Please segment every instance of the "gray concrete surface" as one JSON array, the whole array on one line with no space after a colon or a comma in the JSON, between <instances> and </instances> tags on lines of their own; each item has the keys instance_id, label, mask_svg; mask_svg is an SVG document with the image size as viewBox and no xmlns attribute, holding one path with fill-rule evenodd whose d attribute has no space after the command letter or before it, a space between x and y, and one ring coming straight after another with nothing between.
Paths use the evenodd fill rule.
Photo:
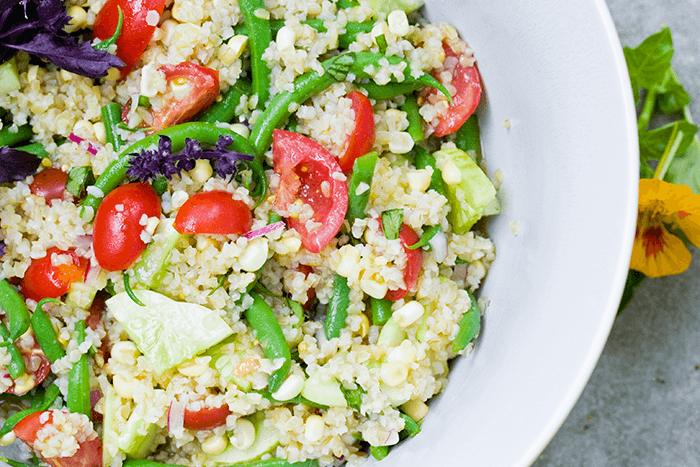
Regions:
<instances>
[{"instance_id":1,"label":"gray concrete surface","mask_svg":"<svg viewBox=\"0 0 700 467\"><path fill-rule=\"evenodd\" d=\"M693 249L693 262L689 270L680 275L645 281L638 289L632 302L617 319L600 360L580 398L565 423L532 467L619 467L700 466L700 250ZM700 0L607 0L623 46L636 46L648 35L667 25L671 28L675 47L674 66L687 90L696 99L691 109L696 121L700 120Z\"/></svg>"}]
</instances>

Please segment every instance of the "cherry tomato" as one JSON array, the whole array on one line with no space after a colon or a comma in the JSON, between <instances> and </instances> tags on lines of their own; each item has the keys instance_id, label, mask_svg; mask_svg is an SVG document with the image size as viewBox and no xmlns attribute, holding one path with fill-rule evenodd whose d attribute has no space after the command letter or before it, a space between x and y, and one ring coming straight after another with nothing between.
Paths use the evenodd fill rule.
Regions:
<instances>
[{"instance_id":1,"label":"cherry tomato","mask_svg":"<svg viewBox=\"0 0 700 467\"><path fill-rule=\"evenodd\" d=\"M69 174L57 168L46 168L35 175L33 181L30 185L30 190L32 194L44 197L47 202L48 202L54 199L64 199L65 189Z\"/></svg>"},{"instance_id":2,"label":"cherry tomato","mask_svg":"<svg viewBox=\"0 0 700 467\"><path fill-rule=\"evenodd\" d=\"M28 298L38 301L44 298L58 298L69 291L71 284L83 281L89 264L87 259L77 255L73 248L65 251L55 247L47 249L46 256L32 260L20 284L23 294Z\"/></svg>"},{"instance_id":3,"label":"cherry tomato","mask_svg":"<svg viewBox=\"0 0 700 467\"><path fill-rule=\"evenodd\" d=\"M93 428L90 427L89 439L80 443L77 452L69 457L58 457L44 458L42 455L43 460L53 467L102 467L102 445ZM16 425L13 430L15 435L33 449L37 439L37 433L46 426L53 424L57 412L62 412L58 410L51 410L47 411L37 412L27 416ZM57 427L60 431L63 427ZM94 437L90 436L94 432Z\"/></svg>"},{"instance_id":4,"label":"cherry tomato","mask_svg":"<svg viewBox=\"0 0 700 467\"><path fill-rule=\"evenodd\" d=\"M244 234L250 230L253 220L251 211L245 203L234 198L230 192L215 190L195 194L187 200L178 212L173 226L180 234Z\"/></svg>"},{"instance_id":5,"label":"cherry tomato","mask_svg":"<svg viewBox=\"0 0 700 467\"><path fill-rule=\"evenodd\" d=\"M347 183L341 169L336 159L320 145L309 138L300 134L282 130L273 130L273 162L275 171L281 175L275 205L278 209L288 211L292 205L304 203L312 208L313 214L310 220L296 216L288 216L287 223L300 234L303 246L312 253L319 253L339 231L346 214L348 203Z\"/></svg>"},{"instance_id":6,"label":"cherry tomato","mask_svg":"<svg viewBox=\"0 0 700 467\"><path fill-rule=\"evenodd\" d=\"M352 172L354 161L359 157L371 151L375 141L375 130L373 110L369 99L363 94L357 91L353 91L347 95L352 101L352 106L355 116L355 125L352 132L349 136L347 146L344 154L340 156L338 161L341 168L345 174Z\"/></svg>"},{"instance_id":7,"label":"cherry tomato","mask_svg":"<svg viewBox=\"0 0 700 467\"><path fill-rule=\"evenodd\" d=\"M125 270L141 255L147 244L140 238L145 226L141 222L142 217L158 217L160 213L160 200L151 186L144 183L132 183L125 185L119 186L107 195L99 207L95 216L93 230L93 245L95 257L102 268L110 271Z\"/></svg>"},{"instance_id":8,"label":"cherry tomato","mask_svg":"<svg viewBox=\"0 0 700 467\"><path fill-rule=\"evenodd\" d=\"M105 40L111 37L116 31L119 15L118 9L120 6L123 13L123 24L121 33L116 42L117 48L116 54L126 65L120 69L122 77L126 76L140 59L152 37L156 27L157 21L153 24L148 18L152 11L158 14L158 21L163 12L165 0L107 0L97 15L94 26L94 36L101 40Z\"/></svg>"},{"instance_id":9,"label":"cherry tomato","mask_svg":"<svg viewBox=\"0 0 700 467\"><path fill-rule=\"evenodd\" d=\"M394 290L390 290L386 293L385 298L392 301L397 301L403 298L407 293L416 283L422 266L423 260L422 250L420 248L413 250L405 247L410 246L419 241L419 237L411 227L403 223L399 232L399 238L403 244L407 259L407 263L404 272L404 278L405 288ZM378 219L380 224L381 230L381 219Z\"/></svg>"},{"instance_id":10,"label":"cherry tomato","mask_svg":"<svg viewBox=\"0 0 700 467\"><path fill-rule=\"evenodd\" d=\"M40 385L46 378L50 372L51 368L51 364L47 357L44 354L40 346L32 334L33 343L31 349L27 350L23 347L19 349L23 359L26 373L32 376L34 381L34 387ZM25 393L16 393L14 384L7 391L7 393L21 395Z\"/></svg>"},{"instance_id":11,"label":"cherry tomato","mask_svg":"<svg viewBox=\"0 0 700 467\"><path fill-rule=\"evenodd\" d=\"M192 430L209 430L225 424L226 423L226 419L231 412L227 405L224 405L219 407L207 407L194 411L185 409L184 418L184 428Z\"/></svg>"},{"instance_id":12,"label":"cherry tomato","mask_svg":"<svg viewBox=\"0 0 700 467\"><path fill-rule=\"evenodd\" d=\"M176 65L164 65L158 69L164 73L169 83L173 83L178 86L188 86L190 91L181 99L168 102L163 109L155 113L151 132L156 132L160 130L189 120L214 102L220 93L218 71L197 65L190 62L183 62Z\"/></svg>"},{"instance_id":13,"label":"cherry tomato","mask_svg":"<svg viewBox=\"0 0 700 467\"><path fill-rule=\"evenodd\" d=\"M465 67L460 64L460 56L456 55L452 49L448 44L443 43L443 48L445 52L445 63L448 68L452 68L452 80L451 84L456 88L456 93L453 97L454 104L450 106L445 114L441 116L438 124L434 130L434 135L440 137L454 133L461 127L468 118L476 109L480 101L482 90L480 77L476 66ZM437 89L431 88L427 93L436 93ZM435 77L439 79L440 72L437 72Z\"/></svg>"}]
</instances>

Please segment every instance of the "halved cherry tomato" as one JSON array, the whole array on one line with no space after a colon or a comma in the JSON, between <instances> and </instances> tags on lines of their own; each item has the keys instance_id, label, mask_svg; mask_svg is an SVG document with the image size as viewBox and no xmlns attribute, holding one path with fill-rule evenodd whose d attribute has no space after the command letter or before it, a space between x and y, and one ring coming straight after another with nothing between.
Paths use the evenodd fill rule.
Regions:
<instances>
[{"instance_id":1,"label":"halved cherry tomato","mask_svg":"<svg viewBox=\"0 0 700 467\"><path fill-rule=\"evenodd\" d=\"M185 409L183 425L185 429L196 430L209 430L225 424L226 422L226 418L232 413L227 405L225 405L218 407L205 407L198 410L194 410Z\"/></svg>"},{"instance_id":2,"label":"halved cherry tomato","mask_svg":"<svg viewBox=\"0 0 700 467\"><path fill-rule=\"evenodd\" d=\"M47 202L48 202L54 199L64 199L65 189L68 178L68 174L60 169L51 167L43 170L35 175L33 181L29 187L32 194L44 197Z\"/></svg>"},{"instance_id":3,"label":"halved cherry tomato","mask_svg":"<svg viewBox=\"0 0 700 467\"><path fill-rule=\"evenodd\" d=\"M347 146L344 154L339 157L338 161L341 168L345 174L352 172L355 159L371 151L375 141L375 128L373 111L372 106L368 98L363 94L357 91L349 92L348 96L352 101L352 106L355 116L355 125L352 132L349 136Z\"/></svg>"},{"instance_id":4,"label":"halved cherry tomato","mask_svg":"<svg viewBox=\"0 0 700 467\"><path fill-rule=\"evenodd\" d=\"M413 250L405 247L410 246L419 241L419 237L411 227L403 223L399 232L399 238L401 241L407 257L407 262L404 271L404 278L405 288L394 290L390 290L386 293L385 298L392 301L397 301L403 298L407 293L416 283L422 266L423 260L422 250L420 248ZM379 219L380 231L382 227L381 219Z\"/></svg>"},{"instance_id":5,"label":"halved cherry tomato","mask_svg":"<svg viewBox=\"0 0 700 467\"><path fill-rule=\"evenodd\" d=\"M440 137L454 133L458 130L476 109L480 101L482 90L481 82L478 70L475 64L469 67L465 67L460 64L460 56L456 55L450 46L443 42L443 48L445 52L445 64L450 68L444 68L435 73L439 80L440 73L446 69L452 68L452 84L456 89L456 93L453 97L454 104L450 105L446 113L442 116L434 131L434 135ZM427 93L438 93L436 89L430 88Z\"/></svg>"},{"instance_id":6,"label":"halved cherry tomato","mask_svg":"<svg viewBox=\"0 0 700 467\"><path fill-rule=\"evenodd\" d=\"M156 132L160 130L189 120L198 113L213 104L220 92L218 71L203 67L190 62L183 62L176 65L164 65L158 69L164 73L169 83L173 83L178 86L189 86L188 93L181 99L168 102L164 108L155 114L151 132Z\"/></svg>"},{"instance_id":7,"label":"halved cherry tomato","mask_svg":"<svg viewBox=\"0 0 700 467\"><path fill-rule=\"evenodd\" d=\"M187 200L178 212L173 226L180 234L244 234L250 230L253 220L251 211L245 203L232 197L231 193L220 190L214 190L195 194Z\"/></svg>"},{"instance_id":8,"label":"halved cherry tomato","mask_svg":"<svg viewBox=\"0 0 700 467\"><path fill-rule=\"evenodd\" d=\"M27 350L23 347L19 348L21 354L25 365L25 372L33 378L35 387L41 384L46 378L50 372L51 368L51 364L50 362L43 352L35 337L31 334L33 341L31 349ZM19 395L22 395L27 392L20 393L16 393L14 383L7 391L7 393ZM25 339L28 337L24 337L21 339Z\"/></svg>"},{"instance_id":9,"label":"halved cherry tomato","mask_svg":"<svg viewBox=\"0 0 700 467\"><path fill-rule=\"evenodd\" d=\"M101 40L105 40L111 37L116 31L119 16L118 7L121 7L123 14L123 24L120 36L116 41L117 49L116 54L126 65L120 69L122 77L126 76L141 57L152 37L159 19L163 12L165 0L107 0L97 15L94 26L94 36ZM156 12L158 17L154 23L150 17L155 14L150 12Z\"/></svg>"},{"instance_id":10,"label":"halved cherry tomato","mask_svg":"<svg viewBox=\"0 0 700 467\"><path fill-rule=\"evenodd\" d=\"M312 253L319 253L339 231L346 214L348 203L348 195L346 179L336 159L318 143L303 135L283 130L273 130L273 162L275 171L281 175L275 205L279 209L289 211L290 206L298 202L307 204L313 210L311 230L306 219L291 216L287 218L288 224L300 234L303 246Z\"/></svg>"},{"instance_id":11,"label":"halved cherry tomato","mask_svg":"<svg viewBox=\"0 0 700 467\"><path fill-rule=\"evenodd\" d=\"M160 201L158 196L150 185L143 183L131 183L116 188L106 196L98 209L94 219L93 234L93 245L95 257L102 268L110 271L125 270L141 255L147 244L140 238L145 226L141 222L142 217L158 217L160 213Z\"/></svg>"},{"instance_id":12,"label":"halved cherry tomato","mask_svg":"<svg viewBox=\"0 0 700 467\"><path fill-rule=\"evenodd\" d=\"M77 452L69 457L56 457L46 458L42 456L43 460L53 467L102 467L102 445L93 428L89 427L90 433L86 434L89 439L79 443ZM33 449L37 439L37 433L43 428L48 425L54 424L54 418L60 416L62 411L56 410L37 412L27 416L16 425L13 430L16 436ZM66 429L60 426L57 426L57 430ZM63 414L68 414L68 412L63 412ZM94 433L94 437L90 435Z\"/></svg>"},{"instance_id":13,"label":"halved cherry tomato","mask_svg":"<svg viewBox=\"0 0 700 467\"><path fill-rule=\"evenodd\" d=\"M71 284L83 281L89 264L88 260L76 254L75 249L61 250L55 246L47 250L46 256L32 260L20 284L22 293L28 298L38 301L44 298L58 298L69 291Z\"/></svg>"}]
</instances>

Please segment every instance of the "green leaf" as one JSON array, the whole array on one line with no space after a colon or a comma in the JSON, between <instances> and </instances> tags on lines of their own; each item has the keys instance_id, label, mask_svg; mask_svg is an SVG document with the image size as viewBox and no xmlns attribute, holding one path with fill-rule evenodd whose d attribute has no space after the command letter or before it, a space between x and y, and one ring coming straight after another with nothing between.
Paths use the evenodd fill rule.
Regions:
<instances>
[{"instance_id":1,"label":"green leaf","mask_svg":"<svg viewBox=\"0 0 700 467\"><path fill-rule=\"evenodd\" d=\"M646 277L643 273L635 270L629 270L627 279L618 310L618 314L621 313L631 300L633 296L634 290Z\"/></svg>"},{"instance_id":2,"label":"green leaf","mask_svg":"<svg viewBox=\"0 0 700 467\"><path fill-rule=\"evenodd\" d=\"M698 130L697 126L685 120L679 120L650 131L642 130L639 133L640 163L641 178L653 178L654 170L649 164L649 160L660 160L671 139L677 132L682 131L684 135L680 145L677 150L677 154L683 154L691 143Z\"/></svg>"},{"instance_id":3,"label":"green leaf","mask_svg":"<svg viewBox=\"0 0 700 467\"><path fill-rule=\"evenodd\" d=\"M408 245L404 247L410 249L415 249L425 247L423 246L429 245L429 241L442 229L440 225L432 225L426 227L418 242L410 246Z\"/></svg>"},{"instance_id":4,"label":"green leaf","mask_svg":"<svg viewBox=\"0 0 700 467\"><path fill-rule=\"evenodd\" d=\"M382 227L385 237L390 240L398 239L399 234L403 220L403 216L404 214L403 209L393 209L382 212L381 218L382 220Z\"/></svg>"},{"instance_id":5,"label":"green leaf","mask_svg":"<svg viewBox=\"0 0 700 467\"><path fill-rule=\"evenodd\" d=\"M659 32L648 37L636 48L624 47L624 53L636 98L638 92L638 88L662 90L671 66L671 62L674 52L672 38L670 29L664 28Z\"/></svg>"},{"instance_id":6,"label":"green leaf","mask_svg":"<svg viewBox=\"0 0 700 467\"><path fill-rule=\"evenodd\" d=\"M669 115L682 112L683 108L690 103L691 98L681 83L679 82L677 74L671 69L667 74L666 79L663 85L663 89L657 97L657 107L660 112Z\"/></svg>"},{"instance_id":7,"label":"green leaf","mask_svg":"<svg viewBox=\"0 0 700 467\"><path fill-rule=\"evenodd\" d=\"M87 185L91 185L94 184L95 180L92 170L90 166L74 167L69 172L66 184L66 189L77 198L81 197Z\"/></svg>"},{"instance_id":8,"label":"green leaf","mask_svg":"<svg viewBox=\"0 0 700 467\"><path fill-rule=\"evenodd\" d=\"M700 194L700 141L696 135L686 149L684 153L679 153L671 164L666 175L665 180L671 183L686 185L690 187L695 194Z\"/></svg>"}]
</instances>

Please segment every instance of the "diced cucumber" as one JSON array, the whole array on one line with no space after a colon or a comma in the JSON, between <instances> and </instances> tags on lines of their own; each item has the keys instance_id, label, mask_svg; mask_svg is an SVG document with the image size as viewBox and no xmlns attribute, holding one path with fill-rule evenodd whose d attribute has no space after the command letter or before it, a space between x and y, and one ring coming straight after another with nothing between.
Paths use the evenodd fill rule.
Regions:
<instances>
[{"instance_id":1,"label":"diced cucumber","mask_svg":"<svg viewBox=\"0 0 700 467\"><path fill-rule=\"evenodd\" d=\"M395 10L401 10L408 14L409 13L422 7L424 3L423 0L370 0L369 4L373 11L379 13L389 13Z\"/></svg>"},{"instance_id":2,"label":"diced cucumber","mask_svg":"<svg viewBox=\"0 0 700 467\"><path fill-rule=\"evenodd\" d=\"M379 335L377 342L378 345L384 344L389 345L397 346L404 340L406 336L405 332L392 317L385 324L382 328Z\"/></svg>"},{"instance_id":3,"label":"diced cucumber","mask_svg":"<svg viewBox=\"0 0 700 467\"><path fill-rule=\"evenodd\" d=\"M247 418L253 423L256 433L255 443L247 449L243 450L238 449L230 444L224 451L217 455L210 458L217 464L234 465L245 462L249 462L258 460L264 455L272 452L279 443L279 434L277 430L268 428L264 426L265 417L263 412L259 412Z\"/></svg>"},{"instance_id":4,"label":"diced cucumber","mask_svg":"<svg viewBox=\"0 0 700 467\"><path fill-rule=\"evenodd\" d=\"M302 390L301 395L305 398L320 405L340 407L347 407L347 402L341 389L340 384L335 378L327 381L322 378L321 371L317 371L307 379Z\"/></svg>"},{"instance_id":5,"label":"diced cucumber","mask_svg":"<svg viewBox=\"0 0 700 467\"><path fill-rule=\"evenodd\" d=\"M68 294L66 296L66 303L69 305L85 309L89 308L93 301L97 292L97 288L81 282L75 282L71 284Z\"/></svg>"},{"instance_id":6,"label":"diced cucumber","mask_svg":"<svg viewBox=\"0 0 700 467\"><path fill-rule=\"evenodd\" d=\"M159 224L153 239L141 256L139 260L133 267L134 276L134 280L149 289L157 289L165 274L167 263L170 253L182 236L173 226L174 219L166 219Z\"/></svg>"},{"instance_id":7,"label":"diced cucumber","mask_svg":"<svg viewBox=\"0 0 700 467\"><path fill-rule=\"evenodd\" d=\"M497 215L501 213L501 205L497 197L494 197L494 198L490 204L484 209L483 215L486 216L490 216Z\"/></svg>"},{"instance_id":8,"label":"diced cucumber","mask_svg":"<svg viewBox=\"0 0 700 467\"><path fill-rule=\"evenodd\" d=\"M14 57L0 66L0 95L4 95L12 91L19 90L20 86L19 76Z\"/></svg>"},{"instance_id":9,"label":"diced cucumber","mask_svg":"<svg viewBox=\"0 0 700 467\"><path fill-rule=\"evenodd\" d=\"M210 367L218 371L221 376L234 383L244 392L249 392L252 388L252 383L246 379L236 376L234 372L234 368L228 353L225 349L229 345L233 346L235 341L235 335L232 335L218 344L210 348L201 355L212 357L209 363ZM236 352L242 359L243 353Z\"/></svg>"},{"instance_id":10,"label":"diced cucumber","mask_svg":"<svg viewBox=\"0 0 700 467\"><path fill-rule=\"evenodd\" d=\"M380 389L383 394L387 396L388 399L393 407L397 407L407 402L411 398L401 394L402 390L398 387L393 387L383 384L380 384Z\"/></svg>"},{"instance_id":11,"label":"diced cucumber","mask_svg":"<svg viewBox=\"0 0 700 467\"><path fill-rule=\"evenodd\" d=\"M131 457L138 458L143 458L148 454L155 440L158 430L158 425L154 423L148 423L136 412L133 411L119 437L118 442L119 449Z\"/></svg>"}]
</instances>

